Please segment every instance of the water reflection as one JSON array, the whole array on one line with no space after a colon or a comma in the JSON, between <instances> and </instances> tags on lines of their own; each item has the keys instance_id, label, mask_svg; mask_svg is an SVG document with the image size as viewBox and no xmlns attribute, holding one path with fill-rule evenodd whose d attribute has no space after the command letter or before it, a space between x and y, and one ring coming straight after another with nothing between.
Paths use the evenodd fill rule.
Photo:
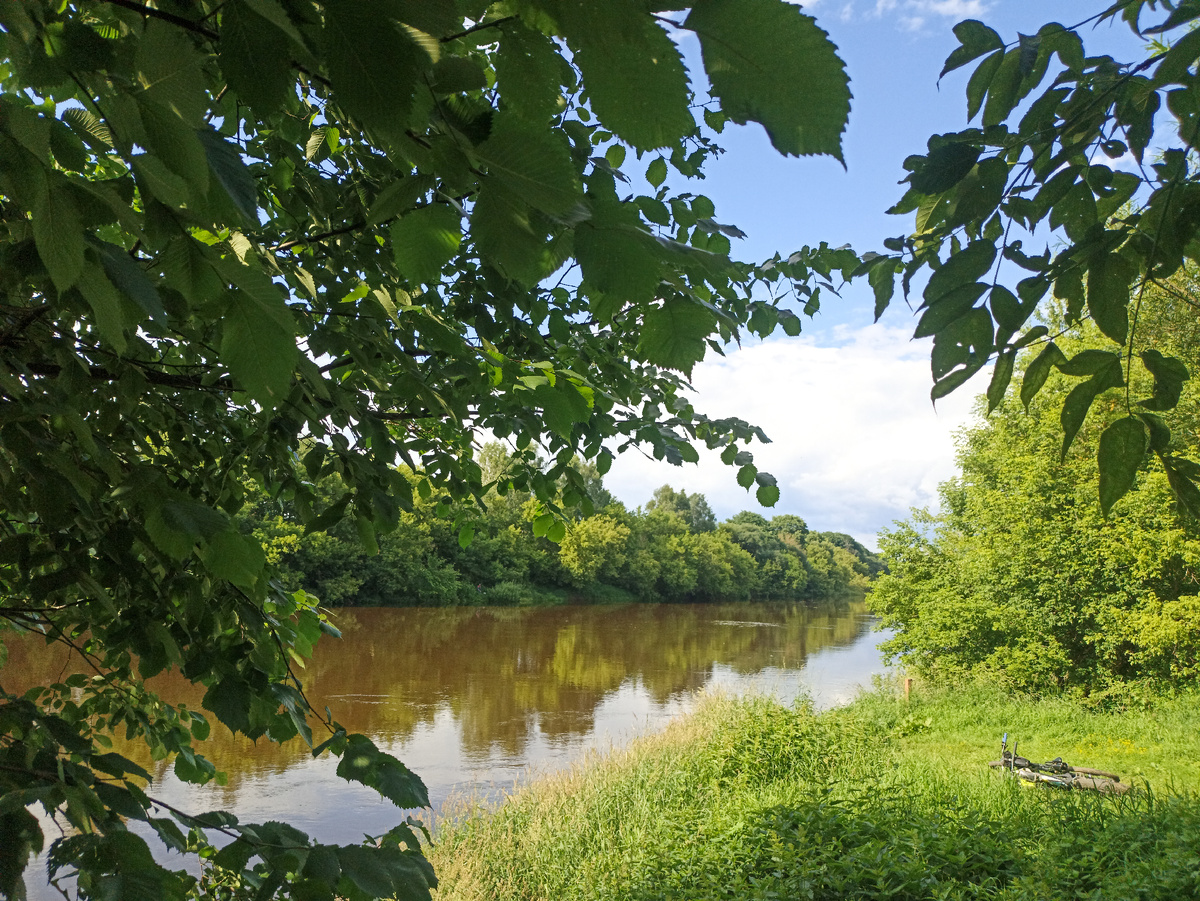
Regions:
<instances>
[{"instance_id":1,"label":"water reflection","mask_svg":"<svg viewBox=\"0 0 1200 901\"><path fill-rule=\"evenodd\" d=\"M308 696L318 710L327 705L348 730L366 733L423 776L435 808L453 791L468 788L487 792L509 787L528 770L563 767L591 748L618 744L687 710L701 687L770 691L788 700L807 692L820 707L848 700L858 686L883 669L863 601L851 600L816 608L799 605L634 605L615 607L346 609L336 615L343 640L324 639L302 676ZM284 819L326 841L348 842L392 827L398 812L367 789L357 790L336 777L332 759L314 760L302 744L254 743L216 728L202 750L229 776L227 786L195 787L176 781L166 762L153 762L135 747L121 750L155 773L152 795L188 810L223 808L249 820ZM67 661L29 636L9 642L9 662L0 672L0 683L9 691L62 678ZM155 688L169 701L198 708L202 693L175 674L155 679Z\"/></svg>"}]
</instances>

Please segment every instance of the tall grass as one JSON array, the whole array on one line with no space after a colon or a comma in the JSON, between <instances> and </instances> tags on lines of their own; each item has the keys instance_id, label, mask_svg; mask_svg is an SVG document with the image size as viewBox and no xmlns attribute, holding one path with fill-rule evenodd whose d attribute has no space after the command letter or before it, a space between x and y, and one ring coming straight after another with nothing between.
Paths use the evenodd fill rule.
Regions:
<instances>
[{"instance_id":1,"label":"tall grass","mask_svg":"<svg viewBox=\"0 0 1200 901\"><path fill-rule=\"evenodd\" d=\"M950 695L915 696L907 703L881 691L840 710L815 715L807 706L789 709L767 699L709 698L695 714L617 754L591 758L568 772L535 781L495 809L463 809L440 827L432 855L442 881L442 899L628 899L968 899L1101 898L1200 899L1200 706L1194 697L1167 702L1153 713L1093 713L1065 702L1018 701L983 686ZM1116 798L1025 788L986 767L997 755L1004 730L1034 759L1062 754L1068 761L1134 775L1141 791Z\"/></svg>"}]
</instances>

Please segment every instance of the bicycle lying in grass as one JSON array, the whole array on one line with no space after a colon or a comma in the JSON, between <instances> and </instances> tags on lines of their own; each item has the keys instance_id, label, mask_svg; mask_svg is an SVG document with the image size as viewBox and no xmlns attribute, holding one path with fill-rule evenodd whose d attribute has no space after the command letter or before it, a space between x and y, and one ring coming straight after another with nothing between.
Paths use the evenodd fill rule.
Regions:
<instances>
[{"instance_id":1,"label":"bicycle lying in grass","mask_svg":"<svg viewBox=\"0 0 1200 901\"><path fill-rule=\"evenodd\" d=\"M989 763L989 767L998 768L1026 782L1064 789L1082 789L1114 794L1121 794L1130 790L1130 785L1121 781L1118 775L1090 768L1070 766L1060 757L1044 763L1036 763L1016 754L1018 744L1014 741L1012 753L1007 750L1008 733L1002 737L1001 759Z\"/></svg>"}]
</instances>

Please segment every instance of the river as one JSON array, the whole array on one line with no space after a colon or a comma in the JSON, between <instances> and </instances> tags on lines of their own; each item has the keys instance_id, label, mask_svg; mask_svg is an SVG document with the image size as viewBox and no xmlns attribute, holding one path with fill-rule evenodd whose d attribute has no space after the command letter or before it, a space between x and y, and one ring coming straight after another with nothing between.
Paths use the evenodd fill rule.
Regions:
<instances>
[{"instance_id":1,"label":"river","mask_svg":"<svg viewBox=\"0 0 1200 901\"><path fill-rule=\"evenodd\" d=\"M702 689L769 692L788 702L806 694L818 708L843 703L884 669L877 646L882 639L860 599L813 606L796 604L635 605L534 608L433 608L341 609L334 614L343 639L323 639L301 677L310 700L319 711L327 705L348 731L365 733L423 777L435 811L455 792L496 797L530 774L566 767L590 750L617 747L691 709ZM177 780L169 765L122 747L155 775L150 795L190 812L223 808L247 822L282 819L324 841L346 843L384 832L397 822L398 810L369 790L340 780L328 755L314 760L299 740L282 746L237 738L218 727L201 749L228 777L225 785L194 786ZM31 635L9 640L9 660L0 673L0 684L10 691L62 677L64 660ZM155 687L166 700L199 708L200 692L180 678L156 678ZM36 875L42 867L35 862L27 873L31 901L54 898Z\"/></svg>"}]
</instances>

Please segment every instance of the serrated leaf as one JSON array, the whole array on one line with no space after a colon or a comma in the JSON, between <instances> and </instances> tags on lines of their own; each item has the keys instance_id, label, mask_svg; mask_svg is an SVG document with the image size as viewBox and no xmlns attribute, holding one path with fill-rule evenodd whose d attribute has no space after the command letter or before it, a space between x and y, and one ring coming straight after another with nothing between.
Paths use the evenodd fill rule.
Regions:
<instances>
[{"instance_id":1,"label":"serrated leaf","mask_svg":"<svg viewBox=\"0 0 1200 901\"><path fill-rule=\"evenodd\" d=\"M138 108L143 126L145 147L173 172L185 181L197 195L203 195L208 189L208 168L205 150L195 128L173 111L143 99Z\"/></svg>"},{"instance_id":2,"label":"serrated leaf","mask_svg":"<svg viewBox=\"0 0 1200 901\"><path fill-rule=\"evenodd\" d=\"M1010 350L999 355L995 363L991 380L986 393L988 404L988 413L993 412L1003 399L1005 395L1013 373L1016 351Z\"/></svg>"},{"instance_id":3,"label":"serrated leaf","mask_svg":"<svg viewBox=\"0 0 1200 901\"><path fill-rule=\"evenodd\" d=\"M220 27L219 60L221 68L234 92L261 116L269 115L282 104L293 82L289 56L289 41L287 35L241 0L233 0L223 7Z\"/></svg>"},{"instance_id":4,"label":"serrated leaf","mask_svg":"<svg viewBox=\"0 0 1200 901\"><path fill-rule=\"evenodd\" d=\"M548 274L551 264L548 260L545 231L535 222L530 208L500 184L486 181L471 212L470 232L482 256L500 271L515 281L530 285L535 284Z\"/></svg>"},{"instance_id":5,"label":"serrated leaf","mask_svg":"<svg viewBox=\"0 0 1200 901\"><path fill-rule=\"evenodd\" d=\"M565 439L569 439L576 422L586 422L591 413L591 407L588 401L568 378L559 377L553 386L547 382L540 385L532 392L534 403L542 409L546 425Z\"/></svg>"},{"instance_id":6,"label":"serrated leaf","mask_svg":"<svg viewBox=\"0 0 1200 901\"><path fill-rule=\"evenodd\" d=\"M277 292L238 290L232 294L222 321L221 358L241 387L265 408L274 408L286 396L299 353L293 331L283 325L287 321L286 305Z\"/></svg>"},{"instance_id":7,"label":"serrated leaf","mask_svg":"<svg viewBox=\"0 0 1200 901\"><path fill-rule=\"evenodd\" d=\"M450 56L439 59L433 67L431 89L440 94L462 93L477 90L481 90L487 87L487 78L483 69L477 61L471 58Z\"/></svg>"},{"instance_id":8,"label":"serrated leaf","mask_svg":"<svg viewBox=\"0 0 1200 901\"><path fill-rule=\"evenodd\" d=\"M756 497L760 505L767 507L773 507L778 501L780 497L780 489L774 485L760 485L756 491Z\"/></svg>"},{"instance_id":9,"label":"serrated leaf","mask_svg":"<svg viewBox=\"0 0 1200 901\"><path fill-rule=\"evenodd\" d=\"M602 124L636 149L649 150L673 145L695 128L695 122L689 110L688 78L676 45L663 29L643 15L634 14L619 28L589 25L577 33L567 32L568 41L575 50L574 60L581 70L593 110ZM619 4L594 3L586 6L593 11L609 10L609 16L625 17Z\"/></svg>"},{"instance_id":10,"label":"serrated leaf","mask_svg":"<svg viewBox=\"0 0 1200 901\"><path fill-rule=\"evenodd\" d=\"M740 467L736 477L738 484L745 489L749 489L755 482L755 478L757 474L757 470L755 466L748 464Z\"/></svg>"},{"instance_id":11,"label":"serrated leaf","mask_svg":"<svg viewBox=\"0 0 1200 901\"><path fill-rule=\"evenodd\" d=\"M138 43L134 63L145 99L160 106L174 111L187 123L194 127L199 125L209 105L201 58L188 35L183 29L156 18L149 18Z\"/></svg>"},{"instance_id":12,"label":"serrated leaf","mask_svg":"<svg viewBox=\"0 0 1200 901\"><path fill-rule=\"evenodd\" d=\"M1101 435L1098 453L1099 475L1099 496L1103 514L1107 516L1115 503L1132 487L1138 470L1145 457L1147 436L1145 425L1136 417L1128 416L1111 423Z\"/></svg>"},{"instance_id":13,"label":"serrated leaf","mask_svg":"<svg viewBox=\"0 0 1200 901\"><path fill-rule=\"evenodd\" d=\"M570 211L583 200L566 139L561 132L535 126L502 111L496 115L489 138L474 149L475 155L486 164L488 176L495 179L516 196L534 208L551 215L561 215Z\"/></svg>"},{"instance_id":14,"label":"serrated leaf","mask_svg":"<svg viewBox=\"0 0 1200 901\"><path fill-rule=\"evenodd\" d=\"M586 282L616 301L638 303L654 299L662 277L663 262L656 239L644 230L635 205L610 202L596 203L593 218L576 226L575 253Z\"/></svg>"},{"instance_id":15,"label":"serrated leaf","mask_svg":"<svg viewBox=\"0 0 1200 901\"><path fill-rule=\"evenodd\" d=\"M413 175L395 179L383 189L371 204L366 219L367 225L378 225L408 211L419 198L436 187L436 178L428 175Z\"/></svg>"},{"instance_id":16,"label":"serrated leaf","mask_svg":"<svg viewBox=\"0 0 1200 901\"><path fill-rule=\"evenodd\" d=\"M669 298L661 306L652 308L645 314L638 344L638 354L648 362L665 367L682 371L690 375L693 365L703 359L706 349L706 340L716 327L716 317L704 307L683 299Z\"/></svg>"},{"instance_id":17,"label":"serrated leaf","mask_svg":"<svg viewBox=\"0 0 1200 901\"><path fill-rule=\"evenodd\" d=\"M506 106L532 122L548 119L555 111L561 96L565 63L552 40L541 32L529 28L517 20L504 23L498 52L495 57L496 80Z\"/></svg>"},{"instance_id":18,"label":"serrated leaf","mask_svg":"<svg viewBox=\"0 0 1200 901\"><path fill-rule=\"evenodd\" d=\"M161 322L167 318L157 288L134 258L121 248L107 243L97 243L96 247L105 271L116 287L128 297L152 319Z\"/></svg>"},{"instance_id":19,"label":"serrated leaf","mask_svg":"<svg viewBox=\"0 0 1200 901\"><path fill-rule=\"evenodd\" d=\"M205 541L200 551L200 556L209 572L215 577L245 588L252 588L261 574L267 561L261 545L257 540L234 531L227 530L218 533Z\"/></svg>"},{"instance_id":20,"label":"serrated leaf","mask_svg":"<svg viewBox=\"0 0 1200 901\"><path fill-rule=\"evenodd\" d=\"M848 118L851 97L847 75L835 47L813 18L783 0L698 0L683 24L699 36L704 63L715 96L719 97L723 111L735 122L757 121L764 126L776 150L789 155L828 154L842 161L841 136Z\"/></svg>"},{"instance_id":21,"label":"serrated leaf","mask_svg":"<svg viewBox=\"0 0 1200 901\"><path fill-rule=\"evenodd\" d=\"M323 35L327 70L338 102L350 114L389 139L401 137L407 125L414 93L420 82L420 77L434 62L426 47L374 5L351 0L327 0L322 5L325 11Z\"/></svg>"},{"instance_id":22,"label":"serrated leaf","mask_svg":"<svg viewBox=\"0 0 1200 901\"><path fill-rule=\"evenodd\" d=\"M391 226L391 236L395 261L400 274L412 285L433 284L439 281L442 268L457 254L462 236L460 215L456 210L446 204L434 204L405 214Z\"/></svg>"},{"instance_id":23,"label":"serrated leaf","mask_svg":"<svg viewBox=\"0 0 1200 901\"><path fill-rule=\"evenodd\" d=\"M73 196L66 186L53 182L45 192L38 192L33 207L32 227L36 248L56 288L61 294L74 285L83 270L85 245L82 226Z\"/></svg>"},{"instance_id":24,"label":"serrated leaf","mask_svg":"<svg viewBox=\"0 0 1200 901\"><path fill-rule=\"evenodd\" d=\"M91 308L95 318L96 327L104 341L111 345L118 355L124 354L127 346L124 318L122 314L119 293L100 267L94 264L89 264L79 284L79 290Z\"/></svg>"},{"instance_id":25,"label":"serrated leaf","mask_svg":"<svg viewBox=\"0 0 1200 901\"><path fill-rule=\"evenodd\" d=\"M204 149L209 168L216 181L228 196L237 212L241 214L248 224L257 225L257 188L253 177L241 158L238 148L210 129L202 128L197 132Z\"/></svg>"}]
</instances>

